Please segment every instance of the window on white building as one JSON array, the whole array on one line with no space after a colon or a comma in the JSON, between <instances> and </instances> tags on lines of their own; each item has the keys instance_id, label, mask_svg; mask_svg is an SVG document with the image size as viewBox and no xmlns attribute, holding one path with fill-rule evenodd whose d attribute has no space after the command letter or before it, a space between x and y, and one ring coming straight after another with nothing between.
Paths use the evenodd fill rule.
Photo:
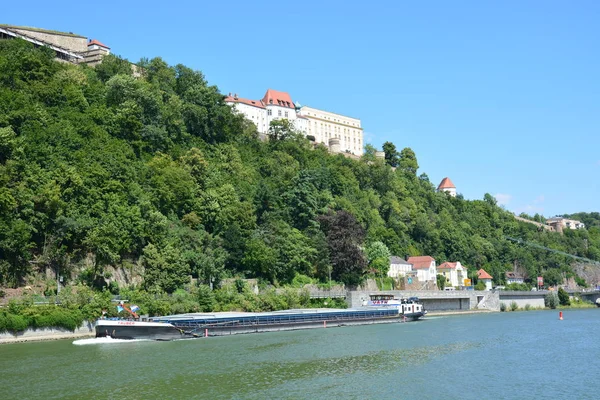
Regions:
<instances>
[{"instance_id":1,"label":"window on white building","mask_svg":"<svg viewBox=\"0 0 600 400\"><path fill-rule=\"evenodd\" d=\"M284 113L286 118L288 117L288 111L284 111L286 112Z\"/></svg>"},{"instance_id":2,"label":"window on white building","mask_svg":"<svg viewBox=\"0 0 600 400\"><path fill-rule=\"evenodd\" d=\"M268 110L267 111L267 115L270 116L272 115L272 110L270 109Z\"/></svg>"},{"instance_id":3,"label":"window on white building","mask_svg":"<svg viewBox=\"0 0 600 400\"><path fill-rule=\"evenodd\" d=\"M281 110L278 110L278 116L281 117L282 115L282 114Z\"/></svg>"}]
</instances>

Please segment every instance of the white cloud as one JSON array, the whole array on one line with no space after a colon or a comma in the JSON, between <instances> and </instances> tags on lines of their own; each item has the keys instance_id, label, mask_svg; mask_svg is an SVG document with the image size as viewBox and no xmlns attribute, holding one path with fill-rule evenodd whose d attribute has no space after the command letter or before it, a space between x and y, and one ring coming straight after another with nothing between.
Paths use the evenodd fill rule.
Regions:
<instances>
[{"instance_id":1,"label":"white cloud","mask_svg":"<svg viewBox=\"0 0 600 400\"><path fill-rule=\"evenodd\" d=\"M544 209L543 204L545 200L545 196L543 194L538 196L527 204L516 208L515 212L517 215L524 212L530 215L534 215L535 213L542 214L544 213Z\"/></svg>"},{"instance_id":2,"label":"white cloud","mask_svg":"<svg viewBox=\"0 0 600 400\"><path fill-rule=\"evenodd\" d=\"M363 132L363 144L373 144L373 142L375 139L375 135L371 132Z\"/></svg>"},{"instance_id":3,"label":"white cloud","mask_svg":"<svg viewBox=\"0 0 600 400\"><path fill-rule=\"evenodd\" d=\"M497 193L499 194L495 194L494 196L496 200L499 205L503 205L505 206L509 204L512 198L512 195L508 194L507 194Z\"/></svg>"}]
</instances>

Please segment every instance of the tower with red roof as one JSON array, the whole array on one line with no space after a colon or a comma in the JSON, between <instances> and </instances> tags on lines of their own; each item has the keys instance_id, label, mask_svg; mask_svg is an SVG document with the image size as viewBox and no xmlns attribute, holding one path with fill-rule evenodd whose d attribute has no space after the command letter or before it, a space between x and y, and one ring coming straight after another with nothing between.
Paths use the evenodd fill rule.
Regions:
<instances>
[{"instance_id":1,"label":"tower with red roof","mask_svg":"<svg viewBox=\"0 0 600 400\"><path fill-rule=\"evenodd\" d=\"M442 191L447 193L451 195L452 197L456 197L457 192L455 186L451 180L447 177L445 177L440 183L437 189L438 193Z\"/></svg>"}]
</instances>

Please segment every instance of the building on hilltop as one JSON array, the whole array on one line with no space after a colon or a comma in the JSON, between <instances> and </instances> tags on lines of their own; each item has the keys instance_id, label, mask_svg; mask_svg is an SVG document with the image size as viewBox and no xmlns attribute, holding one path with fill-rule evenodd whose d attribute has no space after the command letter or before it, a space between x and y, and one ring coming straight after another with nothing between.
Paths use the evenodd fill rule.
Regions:
<instances>
[{"instance_id":1,"label":"building on hilltop","mask_svg":"<svg viewBox=\"0 0 600 400\"><path fill-rule=\"evenodd\" d=\"M89 41L86 37L71 33L61 32L36 28L7 25L0 25L0 39L12 39L19 38L31 43L36 47L45 46L55 51L56 59L59 61L77 64L83 63L94 66L101 62L102 58L110 53L110 48L94 39Z\"/></svg>"},{"instance_id":2,"label":"building on hilltop","mask_svg":"<svg viewBox=\"0 0 600 400\"><path fill-rule=\"evenodd\" d=\"M453 197L456 197L457 193L456 188L452 181L447 177L445 177L440 183L438 186L437 191L440 192L445 192L449 194Z\"/></svg>"},{"instance_id":3,"label":"building on hilltop","mask_svg":"<svg viewBox=\"0 0 600 400\"><path fill-rule=\"evenodd\" d=\"M546 224L554 228L555 231L561 232L565 229L570 229L574 230L579 229L585 229L585 224L579 221L565 218L561 217L554 217L546 220Z\"/></svg>"},{"instance_id":4,"label":"building on hilltop","mask_svg":"<svg viewBox=\"0 0 600 400\"><path fill-rule=\"evenodd\" d=\"M256 125L259 133L263 138L268 132L271 121L279 119L288 119L296 129L312 139L317 143L325 144L333 153L347 153L357 155L363 155L363 132L360 119L350 117L302 105L298 102L294 103L288 93L268 89L264 96L261 100L252 100L239 97L230 93L225 99L226 103L232 106Z\"/></svg>"}]
</instances>

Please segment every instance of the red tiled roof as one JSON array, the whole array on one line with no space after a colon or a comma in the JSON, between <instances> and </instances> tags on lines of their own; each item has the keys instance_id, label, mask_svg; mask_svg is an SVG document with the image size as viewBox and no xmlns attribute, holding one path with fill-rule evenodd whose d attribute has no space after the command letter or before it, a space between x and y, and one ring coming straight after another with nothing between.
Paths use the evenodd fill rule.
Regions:
<instances>
[{"instance_id":1,"label":"red tiled roof","mask_svg":"<svg viewBox=\"0 0 600 400\"><path fill-rule=\"evenodd\" d=\"M96 45L109 49L111 48L107 46L98 41L99 40L93 39L87 45L87 46Z\"/></svg>"},{"instance_id":2,"label":"red tiled roof","mask_svg":"<svg viewBox=\"0 0 600 400\"><path fill-rule=\"evenodd\" d=\"M261 100L253 100L236 97L228 96L226 96L225 101L226 102L241 103L260 108L266 108Z\"/></svg>"},{"instance_id":3,"label":"red tiled roof","mask_svg":"<svg viewBox=\"0 0 600 400\"><path fill-rule=\"evenodd\" d=\"M276 105L289 108L294 108L294 104L290 96L287 92L281 92L270 89L268 89L264 96L262 100L265 105Z\"/></svg>"},{"instance_id":4,"label":"red tiled roof","mask_svg":"<svg viewBox=\"0 0 600 400\"><path fill-rule=\"evenodd\" d=\"M452 181L447 177L445 177L441 182L438 187L438 189L456 188Z\"/></svg>"},{"instance_id":5,"label":"red tiled roof","mask_svg":"<svg viewBox=\"0 0 600 400\"><path fill-rule=\"evenodd\" d=\"M477 272L479 280L480 279L493 279L493 277L488 274L485 270L481 269Z\"/></svg>"},{"instance_id":6,"label":"red tiled roof","mask_svg":"<svg viewBox=\"0 0 600 400\"><path fill-rule=\"evenodd\" d=\"M414 257L410 257L407 261L408 263L413 264L413 269L426 269L430 267L432 261L436 260L430 256L416 256Z\"/></svg>"},{"instance_id":7,"label":"red tiled roof","mask_svg":"<svg viewBox=\"0 0 600 400\"><path fill-rule=\"evenodd\" d=\"M457 263L455 261L454 263L448 262L444 262L444 263L438 266L437 269L454 269L457 267Z\"/></svg>"}]
</instances>

